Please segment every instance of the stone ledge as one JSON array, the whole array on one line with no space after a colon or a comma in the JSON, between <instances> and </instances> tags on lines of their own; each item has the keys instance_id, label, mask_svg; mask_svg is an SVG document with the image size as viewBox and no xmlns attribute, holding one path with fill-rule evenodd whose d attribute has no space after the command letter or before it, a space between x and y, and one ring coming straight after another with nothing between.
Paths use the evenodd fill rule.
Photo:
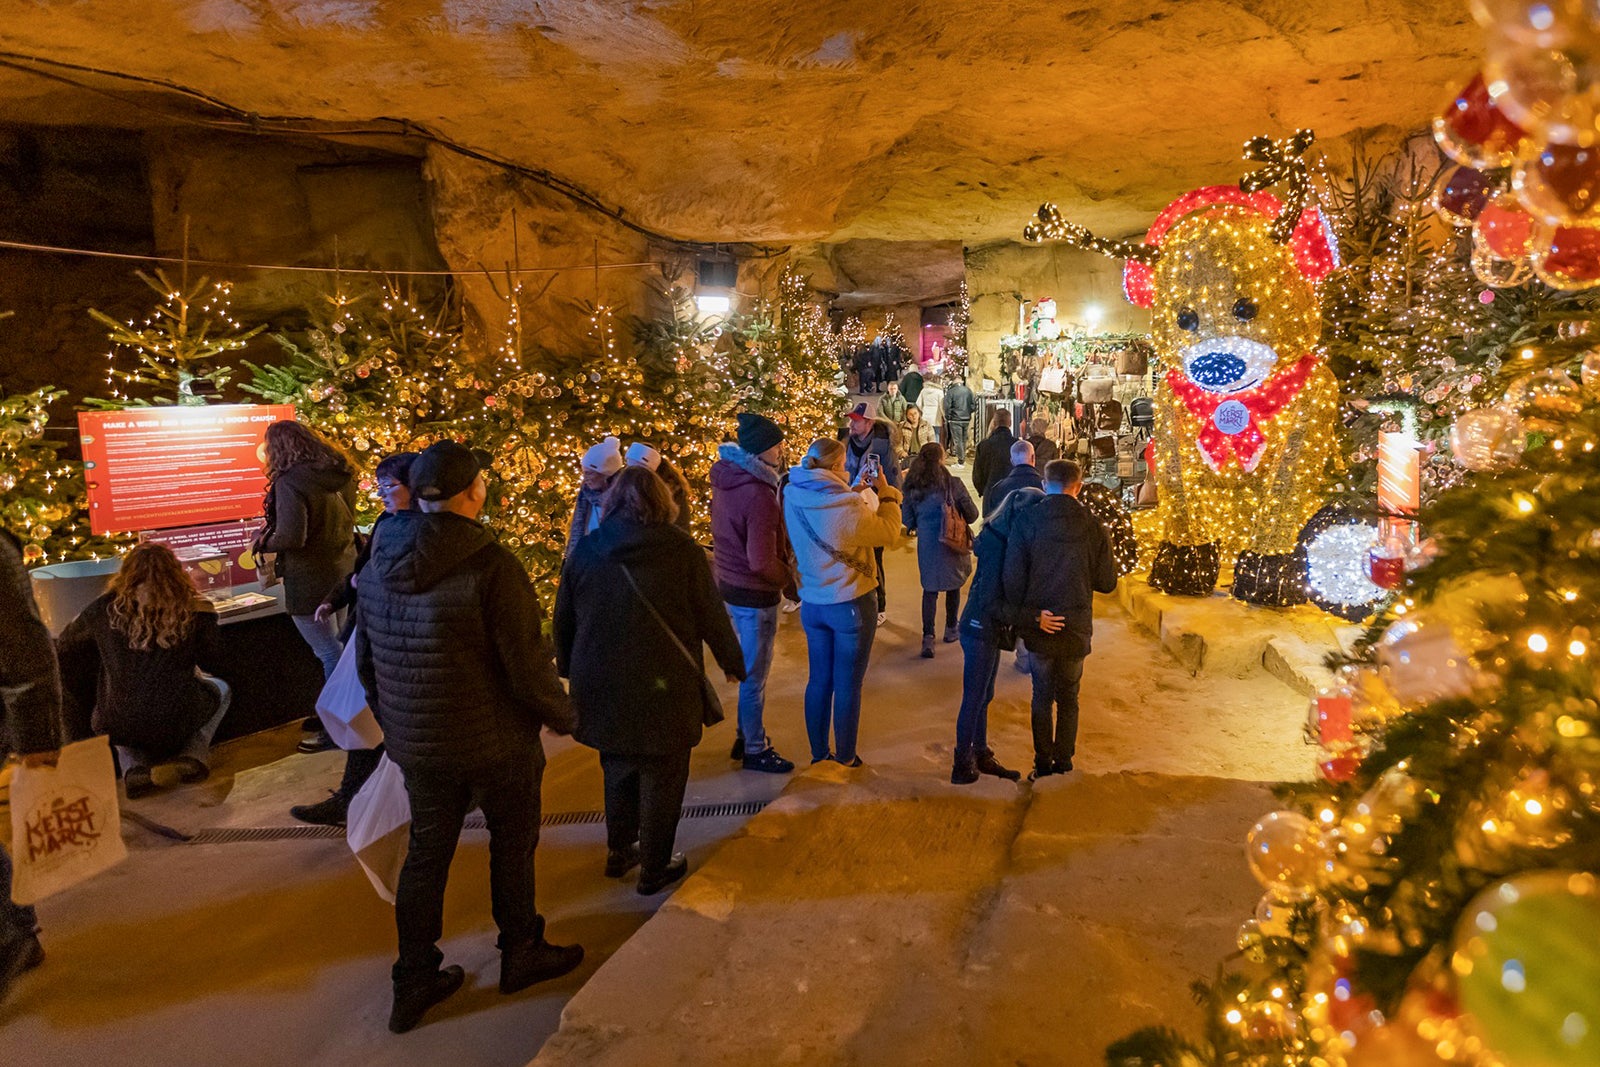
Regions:
<instances>
[{"instance_id":1,"label":"stone ledge","mask_svg":"<svg viewBox=\"0 0 1600 1067\"><path fill-rule=\"evenodd\" d=\"M1348 646L1360 629L1308 605L1286 609L1262 607L1235 601L1222 589L1205 598L1174 597L1152 589L1143 575L1132 575L1119 581L1116 599L1134 622L1154 634L1172 657L1193 676L1204 673L1243 677L1261 673L1277 678L1293 690L1309 695L1326 685L1333 676L1322 663L1328 654Z\"/></svg>"}]
</instances>

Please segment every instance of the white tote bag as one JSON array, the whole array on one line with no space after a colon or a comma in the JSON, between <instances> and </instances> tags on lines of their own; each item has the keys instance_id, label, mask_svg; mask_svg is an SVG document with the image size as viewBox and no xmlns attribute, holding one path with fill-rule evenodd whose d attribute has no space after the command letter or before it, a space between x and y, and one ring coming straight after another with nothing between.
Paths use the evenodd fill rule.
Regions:
<instances>
[{"instance_id":1,"label":"white tote bag","mask_svg":"<svg viewBox=\"0 0 1600 1067\"><path fill-rule=\"evenodd\" d=\"M347 816L347 839L349 846L380 897L389 902L394 903L400 872L408 852L411 815L403 773L385 754L376 769L350 803Z\"/></svg>"},{"instance_id":2,"label":"white tote bag","mask_svg":"<svg viewBox=\"0 0 1600 1067\"><path fill-rule=\"evenodd\" d=\"M12 779L10 796L14 877L11 897L17 904L32 904L85 881L119 863L127 855L121 832L116 782L108 739L103 736L64 746L55 767L18 766Z\"/></svg>"},{"instance_id":3,"label":"white tote bag","mask_svg":"<svg viewBox=\"0 0 1600 1067\"><path fill-rule=\"evenodd\" d=\"M316 708L325 730L339 747L344 750L377 748L383 741L382 730L369 707L367 698L356 667L355 642L353 637L345 645L336 669L326 682L317 700Z\"/></svg>"}]
</instances>

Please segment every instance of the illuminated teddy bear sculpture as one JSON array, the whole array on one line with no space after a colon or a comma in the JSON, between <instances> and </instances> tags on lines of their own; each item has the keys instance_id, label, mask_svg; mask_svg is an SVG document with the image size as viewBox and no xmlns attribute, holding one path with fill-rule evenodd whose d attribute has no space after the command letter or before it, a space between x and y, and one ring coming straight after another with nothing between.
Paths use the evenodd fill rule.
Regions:
<instances>
[{"instance_id":1,"label":"illuminated teddy bear sculpture","mask_svg":"<svg viewBox=\"0 0 1600 1067\"><path fill-rule=\"evenodd\" d=\"M1024 236L1031 241L1061 240L1127 261L1123 284L1130 302L1152 310L1154 342L1164 371L1156 386L1155 445L1151 475L1157 482L1162 538L1150 575L1151 586L1172 594L1202 596L1215 589L1223 554L1235 555L1232 593L1242 601L1283 606L1305 602L1306 560L1298 541L1301 528L1322 503L1327 467L1337 454L1337 384L1317 350L1321 321L1316 286L1338 265L1335 243L1319 212L1304 209L1308 184L1301 155L1312 140L1307 130L1282 143L1259 137L1246 146L1246 156L1269 164L1237 186L1208 186L1180 196L1161 213L1142 243L1105 240L1062 220L1054 205L1044 205ZM1288 207L1263 189L1280 181L1289 183Z\"/></svg>"}]
</instances>

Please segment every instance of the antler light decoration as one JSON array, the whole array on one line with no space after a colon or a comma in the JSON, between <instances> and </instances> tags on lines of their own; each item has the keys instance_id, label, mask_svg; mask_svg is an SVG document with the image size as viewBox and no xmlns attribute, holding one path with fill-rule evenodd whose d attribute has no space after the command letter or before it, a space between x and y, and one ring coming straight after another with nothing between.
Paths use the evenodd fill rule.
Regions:
<instances>
[{"instance_id":1,"label":"antler light decoration","mask_svg":"<svg viewBox=\"0 0 1600 1067\"><path fill-rule=\"evenodd\" d=\"M1244 192L1254 193L1281 183L1286 184L1283 207L1273 222L1272 238L1281 244L1289 240L1308 201L1310 190L1310 180L1303 156L1316 138L1312 130L1301 128L1289 137L1276 141L1265 135L1253 138L1244 145L1244 159L1266 164L1240 181L1239 186Z\"/></svg>"},{"instance_id":2,"label":"antler light decoration","mask_svg":"<svg viewBox=\"0 0 1600 1067\"><path fill-rule=\"evenodd\" d=\"M1118 240L1096 236L1084 227L1064 221L1055 203L1045 203L1038 209L1037 222L1027 224L1023 232L1024 239L1030 242L1059 241L1112 258L1123 259L1154 265L1160 254L1159 249L1143 243Z\"/></svg>"}]
</instances>

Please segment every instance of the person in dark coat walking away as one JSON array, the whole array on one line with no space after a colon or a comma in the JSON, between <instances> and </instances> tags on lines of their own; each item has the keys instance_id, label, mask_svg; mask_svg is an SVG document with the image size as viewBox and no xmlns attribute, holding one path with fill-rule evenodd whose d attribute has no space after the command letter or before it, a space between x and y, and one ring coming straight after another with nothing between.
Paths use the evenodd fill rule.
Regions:
<instances>
[{"instance_id":1,"label":"person in dark coat walking away","mask_svg":"<svg viewBox=\"0 0 1600 1067\"><path fill-rule=\"evenodd\" d=\"M614 478L625 467L619 438L610 436L588 450L581 459L581 482L572 517L569 522L568 536L563 549L563 561L568 557L582 538L596 529L601 521L601 503Z\"/></svg>"},{"instance_id":2,"label":"person in dark coat walking away","mask_svg":"<svg viewBox=\"0 0 1600 1067\"><path fill-rule=\"evenodd\" d=\"M951 780L953 784L971 784L984 774L1017 781L1021 774L1000 764L988 744L987 725L988 708L992 700L1001 651L1013 646L1018 621L1016 607L1005 600L1003 577L1006 547L1016 516L1045 498L1042 489L1024 486L1008 495L984 525L973 543L977 566L961 621L960 636L964 662L962 699L956 725L956 742Z\"/></svg>"},{"instance_id":3,"label":"person in dark coat walking away","mask_svg":"<svg viewBox=\"0 0 1600 1067\"><path fill-rule=\"evenodd\" d=\"M846 436L845 472L847 480L853 484L859 479L867 454L875 454L888 484L898 490L901 486L901 474L893 447L894 429L891 425L869 415L866 403L859 403L849 412ZM886 622L887 598L882 546L878 546L873 551L877 573L877 624L881 626Z\"/></svg>"},{"instance_id":4,"label":"person in dark coat walking away","mask_svg":"<svg viewBox=\"0 0 1600 1067\"><path fill-rule=\"evenodd\" d=\"M793 554L783 527L779 489L783 466L784 432L775 422L751 411L738 414L738 441L721 444L718 462L710 469L714 568L719 591L743 651L745 674L739 693L738 725L731 757L753 772L789 773L795 765L777 753L769 741L764 725L765 691L775 648L782 592L794 581Z\"/></svg>"},{"instance_id":5,"label":"person in dark coat walking away","mask_svg":"<svg viewBox=\"0 0 1600 1067\"><path fill-rule=\"evenodd\" d=\"M966 463L971 424L977 408L976 396L961 376L953 376L944 391L942 402L943 421L950 444L949 453L958 467Z\"/></svg>"},{"instance_id":6,"label":"person in dark coat walking away","mask_svg":"<svg viewBox=\"0 0 1600 1067\"><path fill-rule=\"evenodd\" d=\"M1109 539L1102 525L1075 499L1082 482L1081 468L1073 461L1056 460L1047 466L1044 475L1045 500L1021 513L1013 522L1006 549L1003 575L1005 601L1015 607L1030 654L1033 684L1032 721L1035 751L1034 778L1071 771L1078 723L1078 695L1085 659L1091 650L1093 619L1093 594L1114 592L1117 580Z\"/></svg>"},{"instance_id":7,"label":"person in dark coat walking away","mask_svg":"<svg viewBox=\"0 0 1600 1067\"><path fill-rule=\"evenodd\" d=\"M477 521L489 493L477 454L456 442L441 442L427 448L412 465L411 486L420 510L399 512L386 525L361 576L355 635L358 672L384 736L387 755L403 772L412 814L409 849L398 881L395 908L400 953L393 968L394 1002L388 1026L397 1034L415 1027L429 1008L459 990L465 975L461 966L440 967L444 893L449 869L466 816L475 805L482 810L490 835L490 889L501 954L500 990L508 994L569 972L583 961L582 947L551 945L535 903L534 860L540 824L540 786L545 760L539 729L567 735L577 724L544 639L538 600L522 564Z\"/></svg>"},{"instance_id":8,"label":"person in dark coat walking away","mask_svg":"<svg viewBox=\"0 0 1600 1067\"><path fill-rule=\"evenodd\" d=\"M972 554L969 548L957 549L943 542L947 506L953 508L967 524L977 521L978 511L964 483L952 476L944 463L945 455L942 446L933 442L921 448L906 477L902 512L906 529L917 534L917 555L922 592L922 658L934 658L935 624L940 593L945 597L944 643L954 643L959 637L957 626L961 589L972 572Z\"/></svg>"},{"instance_id":9,"label":"person in dark coat walking away","mask_svg":"<svg viewBox=\"0 0 1600 1067\"><path fill-rule=\"evenodd\" d=\"M1009 409L997 407L992 412L989 434L977 447L972 469L973 486L981 498L986 498L989 486L1007 476L1012 465L1010 454L1011 447L1017 440L1011 431Z\"/></svg>"},{"instance_id":10,"label":"person in dark coat walking away","mask_svg":"<svg viewBox=\"0 0 1600 1067\"><path fill-rule=\"evenodd\" d=\"M743 681L745 658L716 589L704 550L673 524L675 506L664 483L650 471L633 467L621 473L607 498L602 526L579 546L564 569L556 601L554 632L559 673L568 678L579 721L577 740L598 750L604 779L608 853L605 875L619 879L636 864L641 867L637 890L642 896L656 894L685 876L688 861L673 848L689 772L690 754L702 735L707 708L702 647L708 645L729 681Z\"/></svg>"},{"instance_id":11,"label":"person in dark coat walking away","mask_svg":"<svg viewBox=\"0 0 1600 1067\"><path fill-rule=\"evenodd\" d=\"M375 493L384 506L358 551L352 573L330 590L315 613L319 622L340 611L349 612L340 640L348 643L353 633L355 622L353 608L357 599L358 575L370 559L373 544L385 522L396 513L413 507L408 481L410 468L418 453L414 452L401 452L387 456L377 464L374 474ZM339 786L325 800L312 804L291 806L290 816L309 825L345 826L349 804L381 762L383 746L372 749L352 749L347 752L344 770Z\"/></svg>"},{"instance_id":12,"label":"person in dark coat walking away","mask_svg":"<svg viewBox=\"0 0 1600 1067\"><path fill-rule=\"evenodd\" d=\"M692 512L691 508L692 492L687 480L680 470L657 449L642 442L630 443L625 456L626 467L641 467L656 473L667 487L677 511L674 524L693 537Z\"/></svg>"},{"instance_id":13,"label":"person in dark coat walking away","mask_svg":"<svg viewBox=\"0 0 1600 1067\"><path fill-rule=\"evenodd\" d=\"M1035 454L1034 465L1041 469L1054 459L1061 458L1060 449L1056 442L1047 435L1051 424L1049 419L1044 417L1036 417L1031 420L1030 431L1027 441L1033 446Z\"/></svg>"},{"instance_id":14,"label":"person in dark coat walking away","mask_svg":"<svg viewBox=\"0 0 1600 1067\"><path fill-rule=\"evenodd\" d=\"M1035 453L1032 445L1026 440L1017 440L1012 444L1009 454L1010 471L1003 477L992 481L983 495L983 512L986 518L995 512L1009 493L1024 486L1042 490L1042 479L1035 461Z\"/></svg>"},{"instance_id":15,"label":"person in dark coat walking away","mask_svg":"<svg viewBox=\"0 0 1600 1067\"><path fill-rule=\"evenodd\" d=\"M786 526L795 549L801 601L801 621L806 634L809 672L805 695L805 714L813 764L832 757L849 768L862 766L856 748L863 684L876 631L872 610L878 578L866 549L897 544L902 532L901 493L888 482L888 472L882 468L869 486L864 475L853 485L845 478L845 446L824 437L813 441L800 465L792 469L782 498ZM837 746L830 752L830 736Z\"/></svg>"},{"instance_id":16,"label":"person in dark coat walking away","mask_svg":"<svg viewBox=\"0 0 1600 1067\"><path fill-rule=\"evenodd\" d=\"M145 542L127 551L106 592L90 604L65 628L57 644L64 685L74 693L76 706L92 710L90 725L94 733L107 735L117 751L129 800L153 792L152 768L171 761L182 783L200 782L209 776L209 747L230 704L231 688L214 674L220 651L217 616L213 605L199 595L180 562L166 545Z\"/></svg>"},{"instance_id":17,"label":"person in dark coat walking away","mask_svg":"<svg viewBox=\"0 0 1600 1067\"><path fill-rule=\"evenodd\" d=\"M62 696L52 639L39 614L19 542L9 531L0 529L0 650L0 701L4 704L0 733L0 765L14 753L29 767L55 766L58 756ZM35 907L15 904L12 898L12 862L4 848L0 848L0 1005L4 1000L19 975L42 965L44 959Z\"/></svg>"},{"instance_id":18,"label":"person in dark coat walking away","mask_svg":"<svg viewBox=\"0 0 1600 1067\"><path fill-rule=\"evenodd\" d=\"M924 385L924 378L916 364L901 377L899 385L900 391L908 405L918 405Z\"/></svg>"}]
</instances>

